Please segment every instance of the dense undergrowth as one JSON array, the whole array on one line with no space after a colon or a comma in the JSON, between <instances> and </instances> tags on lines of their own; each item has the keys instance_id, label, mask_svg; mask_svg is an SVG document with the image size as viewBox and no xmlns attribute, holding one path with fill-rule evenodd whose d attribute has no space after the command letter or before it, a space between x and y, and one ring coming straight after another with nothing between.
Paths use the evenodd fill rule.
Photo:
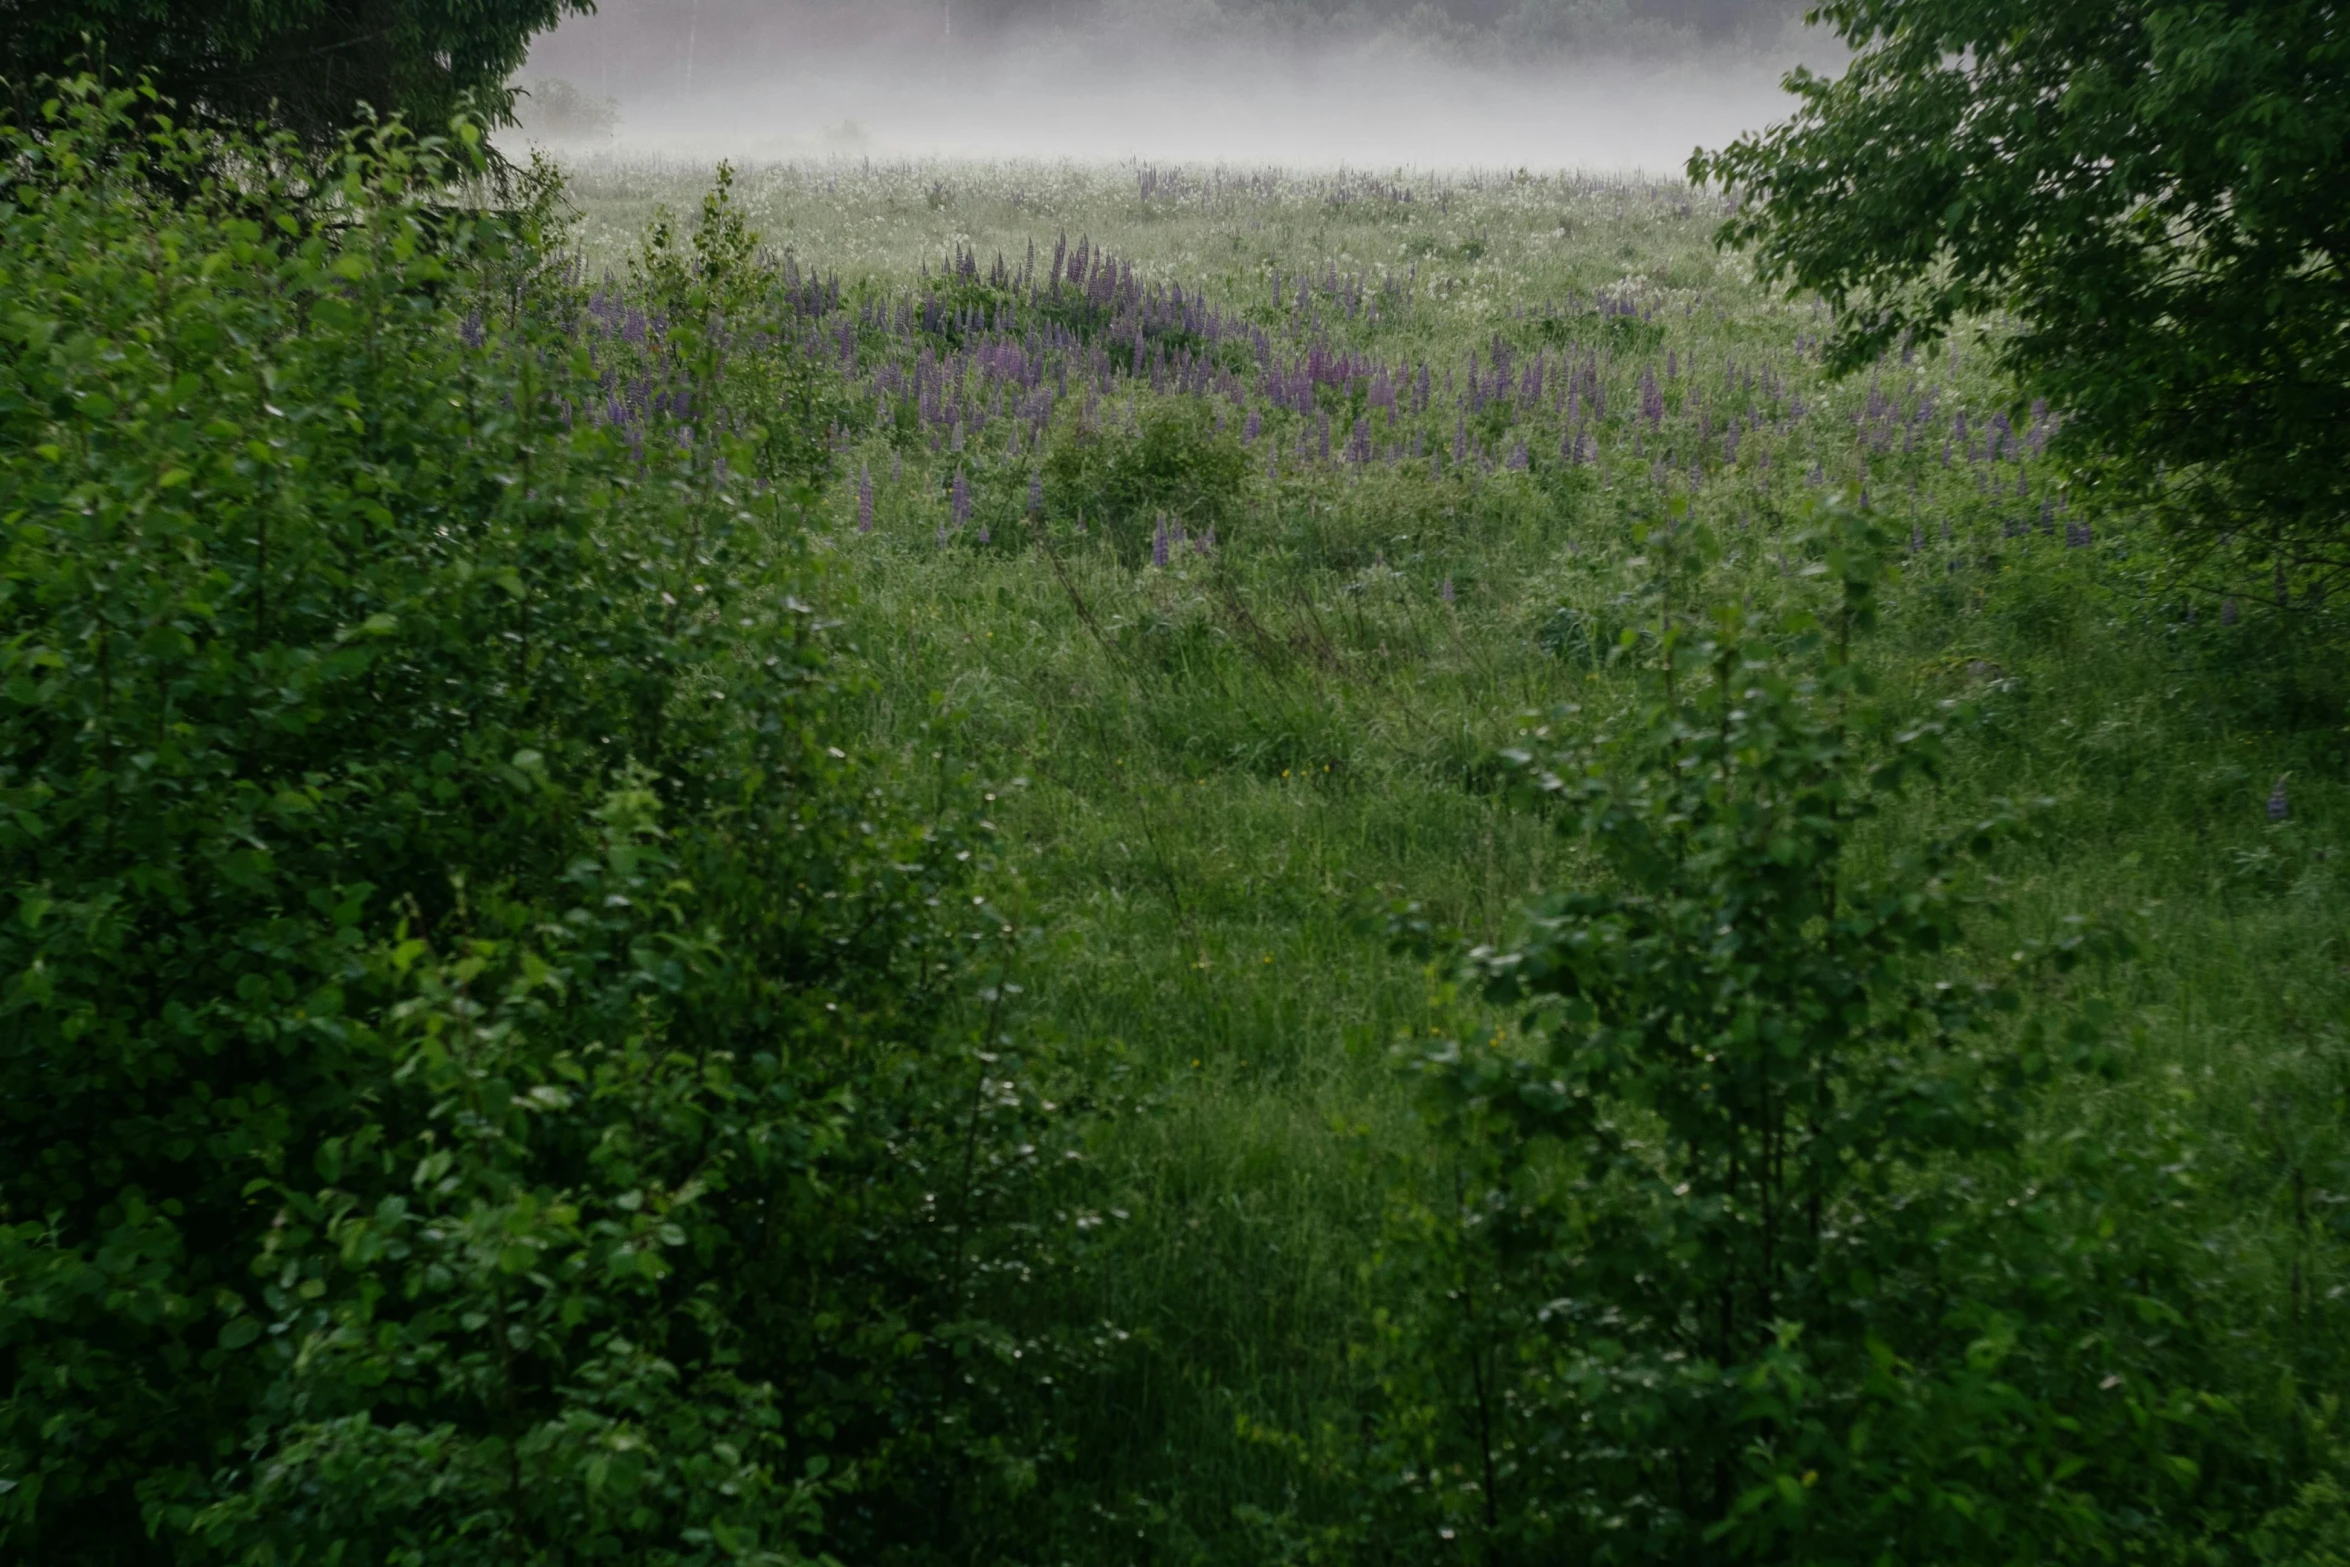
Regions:
<instances>
[{"instance_id":1,"label":"dense undergrowth","mask_svg":"<svg viewBox=\"0 0 2350 1567\"><path fill-rule=\"evenodd\" d=\"M643 302L668 314L657 342L604 333L547 245L542 204L498 213L450 203L480 171L477 145L370 133L321 170L284 144L228 144L173 129L151 102L78 87L9 138L5 233L5 663L4 1153L5 1535L14 1561L796 1560L827 1501L831 1543L936 1537L1031 1461L1034 1400L990 1391L1026 1345L987 1309L1012 1277L1054 1276L1053 1243L1003 1224L1001 1198L1049 1183L1054 1118L997 1038L1012 928L972 889L996 842L967 766L867 745L798 520L813 497L790 357L725 369L715 328L780 310L720 222L703 226L689 266L650 246ZM677 415L648 443L578 417L615 359L670 386Z\"/></svg>"},{"instance_id":2,"label":"dense undergrowth","mask_svg":"<svg viewBox=\"0 0 2350 1567\"><path fill-rule=\"evenodd\" d=\"M2346 738L2336 613L2256 559L2238 580L2187 575L2132 518L2073 514L2028 412L1957 354L1825 383L1808 308L1764 297L1709 245L1705 198L1644 181L830 166L708 176L594 163L520 207L483 202L469 145L370 135L324 178L285 150L189 138L84 90L12 138L6 244L3 975L1 1539L33 1561L1329 1561L2341 1561L2350 1077L2339 816Z\"/></svg>"}]
</instances>

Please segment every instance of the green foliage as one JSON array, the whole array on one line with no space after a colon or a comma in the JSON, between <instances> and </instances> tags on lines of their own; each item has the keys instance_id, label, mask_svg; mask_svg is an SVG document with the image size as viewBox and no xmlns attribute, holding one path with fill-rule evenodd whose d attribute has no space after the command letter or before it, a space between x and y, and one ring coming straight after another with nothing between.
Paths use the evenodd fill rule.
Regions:
<instances>
[{"instance_id":1,"label":"green foliage","mask_svg":"<svg viewBox=\"0 0 2350 1567\"><path fill-rule=\"evenodd\" d=\"M862 1559L925 1543L1022 1488L1053 1440L1035 1391L1057 1349L1006 1324L1011 1279L1052 1275L1051 1245L1005 1226L1066 1139L1008 1041L1016 931L966 890L992 839L971 781L941 755L915 785L849 737L848 701L791 527L806 490L752 485L757 433L643 441L569 411L596 406L598 370L530 218L451 212L444 192L480 168L470 149L380 130L344 146L331 216L218 174L274 166L273 150L154 127L153 105L82 82L6 136L7 201L0 209L0 897L0 1543L14 1559L85 1562L788 1562L823 1540ZM716 234L681 303L726 283ZM685 330L664 353L689 375L708 341Z\"/></svg>"},{"instance_id":2,"label":"green foliage","mask_svg":"<svg viewBox=\"0 0 2350 1567\"><path fill-rule=\"evenodd\" d=\"M2141 1265L2140 1324L2117 1323L2063 1262L2071 1205L2037 1197L2016 1171L2027 1092L2059 1068L2100 1061L2094 1006L2061 1028L1992 1025L2019 1002L2013 983L1953 980L1937 961L1965 936L1964 867L2007 831L1999 817L1868 866L1853 854L1857 833L1947 759L1939 723L1876 733L1852 639L1874 623L1886 540L1860 519L1832 515L1813 553L1841 600L1824 620L1802 610L1768 620L1731 605L1692 625L1673 609L1681 566L1705 540L1661 531L1652 699L1554 756L1519 752L1537 794L1592 850L1595 887L1536 902L1515 945L1473 953L1471 972L1495 999L1524 1007L1527 1044L1450 1042L1420 1061L1455 1188L1398 1237L1415 1315L1397 1313L1378 1361L1392 1414L1371 1470L1407 1476L1371 1509L1396 1533L1465 1535L1478 1561L1684 1561L1708 1553L1775 1561L2038 1559L2110 1550L2156 1516L2183 1516L2217 1420L2180 1389L2200 1368L2176 1357L2183 1303ZM2129 1391L2098 1409L2078 1396L2084 1355ZM2003 1234L2008 1198L2032 1203L2042 1237ZM1568 709L1534 739L1582 728Z\"/></svg>"},{"instance_id":3,"label":"green foliage","mask_svg":"<svg viewBox=\"0 0 2350 1567\"><path fill-rule=\"evenodd\" d=\"M2331 1461L2324 1471L2297 1488L2291 1500L2264 1517L2251 1537L2256 1559L2266 1567L2341 1567L2350 1561L2350 1457L2331 1428L2340 1413L2339 1401L2329 1399L2315 1420L2312 1434Z\"/></svg>"},{"instance_id":4,"label":"green foliage","mask_svg":"<svg viewBox=\"0 0 2350 1567\"><path fill-rule=\"evenodd\" d=\"M1841 77L1792 76L1802 106L1789 122L1692 161L1691 174L1742 190L1752 202L1722 227L1725 241L1753 245L1764 278L1825 294L1838 313L1835 365L1857 370L1894 345L1932 339L1972 315L2011 309L2023 325L1999 350L2026 394L2045 396L2064 416L2073 450L2125 460L2136 489L2178 484L2228 532L2281 522L2303 534L2275 562L2279 580L2337 569L2328 550L2350 510L2350 476L2334 435L2350 412L2350 303L2342 237L2349 222L2350 51L2331 5L2302 0L2238 4L1832 0L1816 12L1857 53Z\"/></svg>"},{"instance_id":5,"label":"green foliage","mask_svg":"<svg viewBox=\"0 0 2350 1567\"><path fill-rule=\"evenodd\" d=\"M1132 423L1080 423L1056 439L1043 464L1044 499L1053 518L1107 527L1128 554L1148 550L1154 518L1168 514L1201 534L1211 528L1231 529L1249 476L1249 460L1236 439L1213 429L1204 410L1154 405Z\"/></svg>"},{"instance_id":6,"label":"green foliage","mask_svg":"<svg viewBox=\"0 0 2350 1567\"><path fill-rule=\"evenodd\" d=\"M193 118L239 127L263 121L286 127L323 151L367 110L438 128L462 110L508 123L513 93L505 84L524 60L530 38L570 15L593 11L592 0L400 0L363 7L327 4L319 0L47 0L0 9L0 55L17 90L74 69L92 69L149 81Z\"/></svg>"},{"instance_id":7,"label":"green foliage","mask_svg":"<svg viewBox=\"0 0 2350 1567\"><path fill-rule=\"evenodd\" d=\"M1589 1519L1639 1511L1687 1540L1721 1519L1710 1475L1675 1490L1670 1422L1721 1412L1686 1451L1728 1461L1738 1529L1681 1557L2317 1564L2338 1555L2346 1159L2339 625L2164 598L2151 532L2100 518L2093 547L2014 531L2061 473L2035 446L1937 467L1940 424L2005 399L1986 354L1882 367L1904 427L1862 443L1797 335L1814 324L1716 263L1681 187L1557 179L1427 181L1404 203L1289 174L1136 213L1132 170L1060 170L1044 218L1032 169L955 169L951 214L924 203L932 166L779 165L715 190L601 160L568 189L625 282L578 292L550 180L494 222L442 187L419 199L253 200L293 156L237 145L234 202L116 194L97 140L26 289L79 388L118 400L172 354L207 377L185 420L65 395L6 413L8 679L76 670L68 720L3 711L71 833L8 843L7 875L56 855L70 896L0 897L7 956L64 977L97 1031L73 1040L21 996L0 1022L0 1162L0 1225L0 1555L42 1562L357 1559L671 1559L823 1551L860 1563L1573 1561ZM1604 450L1573 466L1292 461L1299 423L1268 409L1224 551L1142 568L1136 530L1021 527L1036 448L870 429L877 304L950 240L1012 255L1065 221L1219 303L1260 298L1260 271L1482 251L1485 282L1314 327L1337 349L1465 360L1524 306L1638 280L1656 362L1601 358ZM1711 643L1736 640L1765 699L1732 773L1842 807L1837 909L2009 795L2053 796L2029 839L1951 864L1921 915L1953 919L1945 947L1838 959L1809 932L1734 925L1742 950L1872 991L1886 1008L1836 1034L1790 981L1761 996L1867 1109L1896 1070L1932 1091L1844 1184L1752 1090L1789 1074L1753 1048L1721 1064L1596 1047L1552 991L1530 1037L1495 1003L1395 961L1371 908L1409 895L1436 925L1499 933L1535 890L1567 886L1605 904L1502 949L1716 1019L1695 900L1753 880L1788 910L1811 894L1733 847L1735 818L1656 756L1668 642L1684 730L1719 721ZM1775 1134L1836 1221L1810 1256L1907 1258L1875 1276L1733 1283L1745 1385L1636 1377L1674 1330L1633 1261L1688 1289L1759 1259L1763 1208L1684 1203L1660 1178ZM1874 632L1837 651L1841 578L1804 522L1810 466L1869 487L1910 552ZM845 308L767 271L741 211L751 203L802 255L902 256L902 277L850 277ZM1634 835L1704 842L1711 882L1615 867L1579 823L1602 805ZM33 496L59 460L96 474L189 471L135 513ZM2137 961L2014 964L2075 909L2128 925ZM188 900L160 911L90 793L113 787ZM32 1213L89 1146L152 1184ZM2019 1003L1902 1037L1922 980ZM1517 739L1562 785L1512 809L1493 753ZM317 1019L334 878L368 884ZM1735 1118L1666 1120L1705 1070L1749 1093ZM315 771L337 836L313 841L274 786ZM992 547L934 542L958 467ZM317 607L280 642L253 629L256 583ZM311 242L358 274L305 292L273 268ZM183 797L233 823L175 860L168 807ZM162 985L212 1033L183 1049L138 993ZM223 323L217 352L160 329L175 301ZM94 980L98 894L137 919ZM281 578L243 542L257 513L299 554ZM1691 497L1670 534L1630 526L1656 491ZM1392 1071L1390 1045L1452 1036L1426 1073ZM283 497L265 514L219 471L234 457ZM232 267L222 224L261 213L261 243ZM1518 713L1564 701L1581 709L1526 745ZM2099 1040L2063 1028L2102 997L2124 1021ZM416 242L387 285L366 227ZM1136 388L1108 417L1209 402ZM1905 753L1929 761L1897 796L1869 773ZM161 662L181 628L228 672ZM1634 439L1644 370L1672 412ZM336 789L380 751L394 790ZM662 197L682 218L626 260ZM1043 449L1085 416L1077 377ZM228 812L249 775L269 809Z\"/></svg>"},{"instance_id":8,"label":"green foliage","mask_svg":"<svg viewBox=\"0 0 2350 1567\"><path fill-rule=\"evenodd\" d=\"M1417 898L1433 923L1496 940L1537 889L1624 890L1564 809L1515 810L1488 784L1528 705L1581 707L1536 749L1581 751L1596 730L1635 739L1656 692L1661 545L1634 533L1642 495L1686 494L1714 544L1670 573L1685 658L1711 630L1690 609L1739 602L1780 680L1821 685L1831 635L1776 647L1789 611L1836 616L1804 505L1812 486L1866 484L1905 569L1878 587L1881 627L1852 644L1857 777L1915 722L1948 723L1939 770L1850 825L1837 859L1852 887L2008 796L2052 798L2029 835L1953 869L1950 892L1997 898L1903 972L2017 994L1936 1060L1994 1097L2029 1017L2068 1055L2063 1023L2100 996L2118 1013L2097 1070L2056 1070L2015 1090L1999 1146L1904 1165L1868 1234L1900 1251L1937 1212L1929 1261L1877 1284L1908 1405L1873 1423L1868 1464L1905 1463L1963 1505L1999 1501L2009 1532L1975 1559L2243 1563L2315 1552L2338 1481L2312 1414L2341 1389L2350 1257L2343 1111L2350 878L2343 846L2340 618L2179 602L2154 530L2101 516L2089 548L2037 529L2064 462L2029 445L1940 462L1945 429L2007 403L1989 353L1887 361L1877 388L1919 432L1856 444L1864 388L1832 385L1804 341L1819 321L1717 262L1701 194L1611 181L1421 182L1411 203L1339 201L1334 181L1297 173L1136 218L1132 170L1071 166L1042 215L1032 168L824 162L762 169L758 212L807 257L877 257L852 294L919 299L947 243L1016 256L1062 227L1112 237L1145 278L1204 282L1211 305L1262 299L1262 270L1318 270L1332 253L1393 272L1479 236L1490 283L1442 294L1427 265L1410 313L1316 327L1333 351L1430 353L1438 386L1526 309L1639 277L1660 348L1614 366L1583 505L1541 506L1527 475L1406 459L1335 472L1293 457L1299 424L1269 409L1227 548L1148 569L1132 544L1054 514L1050 556L988 506L1021 498L1038 451L847 433L846 483L825 498L873 734L916 745L947 691L989 773L1033 779L995 804L1052 954L1023 968L1035 1011L1075 1038L1104 1041L1152 1111L1098 1125L1068 1202L1103 1240L1061 1300L1071 1323L1106 1315L1133 1335L1100 1373L1060 1379L1071 1442L973 1559L1216 1563L1579 1560L1539 1538L1549 1455L1599 1452L1552 1367L1612 1333L1556 1328L1541 1307L1593 1296L1525 1234L1575 1234L1577 1164L1509 1116L1424 1118L1389 1046L1461 1038L1463 1056L1545 1054L1477 993L1442 990L1390 953L1373 907ZM699 189L600 163L575 188L601 236L627 236L662 195L686 213ZM1828 1312L1797 1343L1832 1436L1865 1348ZM2062 940L2071 911L2128 929L2139 958L2014 966L2017 947ZM1830 1524L1770 1551L1824 1561L1866 1473L1851 1458L1810 1486ZM1495 1396L1502 1538L1485 1530L1477 1376ZM958 465L994 546L934 543ZM2095 1504L2080 1538L2011 1503L2036 1463L2052 1510L2082 1492ZM1680 408L1630 449L1643 369ZM1752 411L1734 470L1694 443L1706 409L1717 432ZM2111 1449L2112 1462L2057 1481L2050 1457ZM1075 374L1045 447L1084 415ZM871 473L876 530L859 534L858 470ZM1449 446L1455 406L1438 402L1429 433ZM1774 1452L1822 1440L1792 1418ZM1696 694L1713 678L1702 658L1675 677ZM922 199L942 176L956 193L948 215ZM1137 412L1193 395L1134 391ZM1958 1544L1895 1559L1967 1560ZM2264 808L2287 774L2289 820Z\"/></svg>"},{"instance_id":9,"label":"green foliage","mask_svg":"<svg viewBox=\"0 0 2350 1567\"><path fill-rule=\"evenodd\" d=\"M839 392L804 355L773 351L777 343L797 340L796 306L761 259L760 244L736 193L733 167L722 161L690 232L681 233L675 214L657 206L629 263L634 302L651 314L643 371L657 383L675 389L671 405L685 435L712 461L748 461L756 477L769 482L802 482L822 477L831 463L823 432L843 411ZM710 440L713 430L725 431L727 440Z\"/></svg>"}]
</instances>

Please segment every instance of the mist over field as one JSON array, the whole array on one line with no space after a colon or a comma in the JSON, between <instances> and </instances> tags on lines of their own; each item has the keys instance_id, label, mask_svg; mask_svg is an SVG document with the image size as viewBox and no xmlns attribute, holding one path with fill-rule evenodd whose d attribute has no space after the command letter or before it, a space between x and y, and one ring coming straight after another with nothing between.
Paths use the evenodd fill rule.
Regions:
<instances>
[{"instance_id":1,"label":"mist over field","mask_svg":"<svg viewBox=\"0 0 2350 1567\"><path fill-rule=\"evenodd\" d=\"M1780 79L1799 59L1821 64L1829 51L1774 0L1668 0L1643 7L1579 0L1352 8L1328 17L1303 4L1219 7L1210 0L1132 0L1128 3L754 3L750 0L607 0L596 16L576 18L539 40L520 79L536 96L521 107L533 135L699 157L909 156L1201 160L1243 164L1587 167L1677 172L1695 145L1713 146L1784 113Z\"/></svg>"},{"instance_id":2,"label":"mist over field","mask_svg":"<svg viewBox=\"0 0 2350 1567\"><path fill-rule=\"evenodd\" d=\"M1859 1564L2350 1567L2350 89L2345 0L0 0L0 1567L823 1567L1509 1567Z\"/></svg>"}]
</instances>

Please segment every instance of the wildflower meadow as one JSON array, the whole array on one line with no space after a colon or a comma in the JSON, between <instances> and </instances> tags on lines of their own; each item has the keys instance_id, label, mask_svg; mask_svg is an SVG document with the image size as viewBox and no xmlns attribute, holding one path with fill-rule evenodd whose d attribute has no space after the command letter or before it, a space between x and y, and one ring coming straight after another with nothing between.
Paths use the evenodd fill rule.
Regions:
<instances>
[{"instance_id":1,"label":"wildflower meadow","mask_svg":"<svg viewBox=\"0 0 2350 1567\"><path fill-rule=\"evenodd\" d=\"M1850 350L1849 303L1757 272L1750 191L1612 171L825 159L702 166L606 147L551 159L470 119L298 135L180 123L156 90L71 77L0 131L0 1368L0 1555L35 1564L658 1564L2176 1563L2311 1567L2350 1560L2350 953L2343 608L2320 529L2180 524L2155 475L2124 484L2015 373L2030 321L1981 307Z\"/></svg>"},{"instance_id":2,"label":"wildflower meadow","mask_svg":"<svg viewBox=\"0 0 2350 1567\"><path fill-rule=\"evenodd\" d=\"M1909 963L1982 995L1974 1034L2040 1063L1969 1139L1986 1171L1937 1188L1962 1154L1922 1148L1864 1200L1918 1215L1910 1270L1980 1245L2018 1276L1923 1284L1913 1332L1984 1374L2014 1355L2042 1409L1937 1481L1844 1459L1843 1482L1916 1514L1919 1533L1859 1521L1814 1560L1905 1537L1894 1559L1976 1559L1996 1539L2044 1539L2077 1501L2086 1560L2192 1493L2204 1543L2253 1528L2213 1496L2281 1462L2244 1445L2253 1386L2306 1377L2314 1404L2342 1298L2317 1261L2346 1237L2308 1194L2341 1178L2341 886L2324 803L2342 754L2324 581L2275 558L2244 574L2183 562L2154 524L2084 504L2077 470L2049 453L2060 420L1998 374L1999 319L1839 379L1824 370L1825 308L1763 287L1713 237L1732 204L1674 181L1567 171L1360 172L855 161L742 169L732 187L839 399L823 431L836 481L811 515L868 688L868 732L979 767L1010 848L1002 897L1038 935L1017 1015L1140 1100L1089 1134L1085 1203L1059 1214L1102 1248L1078 1308L1120 1335L1112 1372L1068 1394L1066 1467L1038 1471L1039 1506L1069 1477L1103 1544L1186 1560L1571 1560L1674 1553L1674 1487L1593 1426L1601 1366L1555 1358L1635 1343L1620 1304L1575 1300L1575 1247L1619 1193L1565 1191L1555 1124L1507 1132L1506 1062L1536 1062L1557 1016L1454 974L1451 942L1509 953L1543 894L1605 876L1603 855L1511 760L1634 723L1651 683L1734 606L1752 621L1833 614L1843 529L1867 535L1869 624L1841 665L1858 757L1930 729L1933 755L1897 806L1857 807L1843 853L1878 876L1948 833L1985 832L1983 853L1930 874L1954 905ZM1746 1424L1774 1364L1752 1347L1755 1385L1651 1431L1685 1465L1781 1464L1797 1492L1752 1514L1754 1551L1785 1550L1824 1469ZM618 276L656 206L688 204L707 172L606 156L571 169L588 267ZM1856 1283L1810 1332L1892 1311L1888 1296ZM1976 1208L2044 1241L1962 1240ZM1692 1334L1641 1376L1729 1352ZM1619 1126L1617 1160L1670 1146ZM2072 1419L2100 1398L2135 1435ZM2098 1292L2146 1281L2119 1317Z\"/></svg>"}]
</instances>

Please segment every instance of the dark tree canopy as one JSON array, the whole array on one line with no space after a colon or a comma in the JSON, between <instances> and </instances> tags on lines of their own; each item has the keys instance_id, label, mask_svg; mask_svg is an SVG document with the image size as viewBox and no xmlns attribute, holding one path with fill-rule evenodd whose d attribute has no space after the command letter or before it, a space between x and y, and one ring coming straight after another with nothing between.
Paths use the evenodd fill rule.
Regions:
<instances>
[{"instance_id":1,"label":"dark tree canopy","mask_svg":"<svg viewBox=\"0 0 2350 1567\"><path fill-rule=\"evenodd\" d=\"M1798 72L1789 81L1802 103L1792 120L1691 162L1692 176L1737 187L1750 198L1724 237L1753 247L1764 278L1823 294L1838 311L1837 362L1856 369L1900 340L1928 341L1965 315L2012 310L2020 326L2002 349L2024 392L2044 396L2064 414L2073 448L2138 481L2175 485L2224 530L2338 540L2350 509L2350 476L2338 435L2350 413L2350 32L2330 0L1829 0L1815 13L1857 52L1835 80Z\"/></svg>"},{"instance_id":2,"label":"dark tree canopy","mask_svg":"<svg viewBox=\"0 0 2350 1567\"><path fill-rule=\"evenodd\" d=\"M435 128L468 103L501 118L507 106L504 84L522 62L532 34L552 28L566 14L593 12L595 0L0 0L0 71L14 86L88 62L122 76L147 75L165 96L206 119L247 122L266 117L316 140L351 122L362 104Z\"/></svg>"}]
</instances>

